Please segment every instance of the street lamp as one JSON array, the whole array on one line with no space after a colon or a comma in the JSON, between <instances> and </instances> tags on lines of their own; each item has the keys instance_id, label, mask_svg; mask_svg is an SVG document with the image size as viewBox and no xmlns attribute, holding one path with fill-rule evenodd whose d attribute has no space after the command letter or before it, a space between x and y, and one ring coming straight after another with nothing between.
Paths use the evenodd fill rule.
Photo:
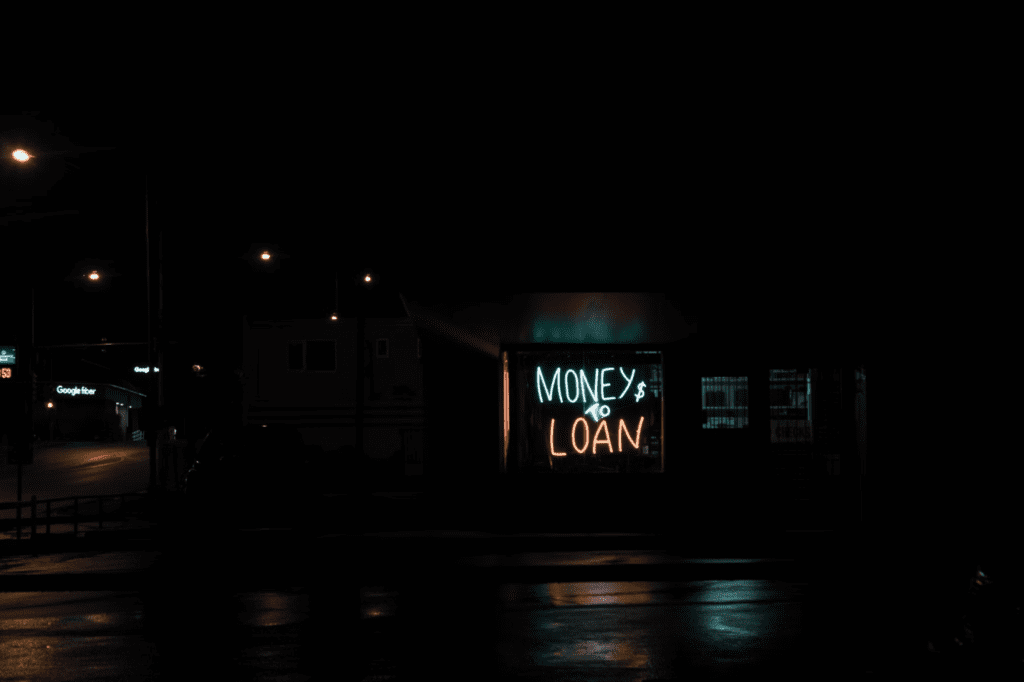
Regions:
<instances>
[{"instance_id":1,"label":"street lamp","mask_svg":"<svg viewBox=\"0 0 1024 682\"><path fill-rule=\"evenodd\" d=\"M148 211L148 174L145 179L145 220L147 313L147 341L149 365L154 371L148 395L150 403L147 407L149 457L150 463L149 492L157 491L158 485L156 473L157 461L156 431L163 411L163 379L159 369L163 363L162 343L163 339L162 238L160 229L154 230L155 250L151 245ZM12 153L12 157L23 164L35 157L20 147ZM32 335L30 342L34 352L34 286L31 290ZM98 271L93 271L86 277L94 282L100 279ZM21 468L19 460L18 500L21 500ZM30 355L28 376L32 377ZM94 148L88 151L114 148ZM155 278L156 286L152 286Z\"/></svg>"}]
</instances>

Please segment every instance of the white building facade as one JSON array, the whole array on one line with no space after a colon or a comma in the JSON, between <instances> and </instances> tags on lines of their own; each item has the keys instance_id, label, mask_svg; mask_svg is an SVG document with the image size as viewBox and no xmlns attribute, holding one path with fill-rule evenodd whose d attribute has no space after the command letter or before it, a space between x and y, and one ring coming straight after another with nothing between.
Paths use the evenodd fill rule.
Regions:
<instances>
[{"instance_id":1,"label":"white building facade","mask_svg":"<svg viewBox=\"0 0 1024 682\"><path fill-rule=\"evenodd\" d=\"M357 399L358 382L357 319L341 317L337 320L243 320L243 421L247 424L285 424L297 427L307 445L316 445L326 453L339 453L355 446L361 422L364 456L374 460L404 461L403 473L413 475L423 473L422 461L424 420L423 381L419 340L410 318L366 318L363 326L363 395L361 415Z\"/></svg>"}]
</instances>

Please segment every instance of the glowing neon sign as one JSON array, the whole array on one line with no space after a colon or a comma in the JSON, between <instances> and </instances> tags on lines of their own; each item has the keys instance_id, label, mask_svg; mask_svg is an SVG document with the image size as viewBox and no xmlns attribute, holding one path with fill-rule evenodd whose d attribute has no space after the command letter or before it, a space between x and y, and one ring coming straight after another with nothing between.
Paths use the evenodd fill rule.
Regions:
<instances>
[{"instance_id":1,"label":"glowing neon sign","mask_svg":"<svg viewBox=\"0 0 1024 682\"><path fill-rule=\"evenodd\" d=\"M77 387L69 387L57 386L55 390L58 394L75 395L93 395L96 393L96 389L91 389L85 386Z\"/></svg>"},{"instance_id":2,"label":"glowing neon sign","mask_svg":"<svg viewBox=\"0 0 1024 682\"><path fill-rule=\"evenodd\" d=\"M562 386L563 382L558 379L563 370L559 367L554 370L550 384L545 380L542 367L537 365L536 371L537 387L539 399L543 403L546 395L548 401L553 403L553 395L557 391L558 402L576 403L581 398L586 403L588 391L594 403L598 401L597 391L599 386L601 393L601 401L622 399L627 393L636 373L636 369L627 377L623 368L619 366L618 371L626 381L626 385L622 392L616 397L608 397L605 393L605 388L611 386L610 382L605 381L605 373L616 370L614 366L601 369L595 369L593 383L588 382L586 371L582 369L578 370L568 369L564 372L565 400L563 402ZM575 391L570 399L569 378L573 378ZM641 388L637 401L643 396L642 381Z\"/></svg>"},{"instance_id":3,"label":"glowing neon sign","mask_svg":"<svg viewBox=\"0 0 1024 682\"><path fill-rule=\"evenodd\" d=\"M662 381L660 353L648 351L609 350L605 351L521 351L518 355L523 361L516 372L527 399L520 425L527 429L519 455L535 462L538 454L555 471L661 471L661 399Z\"/></svg>"},{"instance_id":4,"label":"glowing neon sign","mask_svg":"<svg viewBox=\"0 0 1024 682\"><path fill-rule=\"evenodd\" d=\"M570 433L571 444L577 454L585 455L590 441L589 425L584 418L579 417L573 423ZM633 450L641 450L641 433L645 417L641 416L636 431L635 438L631 436L624 419L619 419L618 430L618 452L623 453L622 436L625 435L627 442L631 445ZM598 444L607 445L609 455L617 452L613 449L606 420L600 420L592 445L592 455L596 455ZM556 451L554 439L556 424L556 419L551 418L549 439L550 445L550 454L557 457L566 456L566 452ZM583 447L577 445L577 433L579 425L583 425ZM599 439L603 430L605 438Z\"/></svg>"}]
</instances>

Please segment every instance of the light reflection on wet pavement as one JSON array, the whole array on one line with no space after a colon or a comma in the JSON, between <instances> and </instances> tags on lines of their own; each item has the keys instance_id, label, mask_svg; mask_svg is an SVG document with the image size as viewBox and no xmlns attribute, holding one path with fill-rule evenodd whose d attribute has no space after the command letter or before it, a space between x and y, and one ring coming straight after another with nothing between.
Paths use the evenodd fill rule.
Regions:
<instances>
[{"instance_id":1,"label":"light reflection on wet pavement","mask_svg":"<svg viewBox=\"0 0 1024 682\"><path fill-rule=\"evenodd\" d=\"M553 583L536 585L504 584L488 595L466 595L451 601L440 623L457 624L458 644L438 633L435 620L442 601L423 594L417 597L420 614L402 614L408 603L399 592L378 587L362 591L362 614L370 650L377 654L372 674L426 673L433 670L445 676L469 666L480 678L571 679L633 681L689 677L696 673L737 675L775 671L792 677L818 670L829 653L809 629L801 602L806 596L802 584L760 580L708 581L682 583L624 582ZM386 656L388 642L404 641L405 657ZM831 660L831 670L842 670L842 661Z\"/></svg>"},{"instance_id":2,"label":"light reflection on wet pavement","mask_svg":"<svg viewBox=\"0 0 1024 682\"><path fill-rule=\"evenodd\" d=\"M308 595L297 591L241 593L219 600L227 609L190 613L186 601L173 617L156 624L154 618L163 618L162 606L149 603L138 593L80 592L0 593L0 680L111 680L184 679L183 672L190 669L195 676L215 667L249 672L260 679L303 680L311 678L298 670L302 667L301 648L308 633L301 627L308 614ZM219 651L219 657L207 658L209 651Z\"/></svg>"},{"instance_id":3,"label":"light reflection on wet pavement","mask_svg":"<svg viewBox=\"0 0 1024 682\"><path fill-rule=\"evenodd\" d=\"M0 592L0 679L79 680L134 679L184 680L198 673L228 679L319 679L325 669L335 673L329 679L530 679L657 680L786 675L786 679L862 679L870 667L878 674L895 673L895 668L878 669L879 633L890 640L883 645L913 651L913 606L886 590L886 577L852 566L785 572L767 560L676 559L656 551L624 550L472 555L440 568L419 554L391 555L364 548L362 558L392 571L367 570L365 588L355 588L352 554L336 562L337 554L288 554L286 563L313 570L273 574L267 590L240 586L242 576L274 568L271 554L245 555L226 545L219 555L206 550L193 559L112 552L12 558L5 563L8 584L25 574L89 571L95 574L126 570L123 592ZM901 666L918 666L916 653L896 662ZM115 573L109 587L83 589L123 589ZM868 623L869 613L880 613L885 623Z\"/></svg>"},{"instance_id":4,"label":"light reflection on wet pavement","mask_svg":"<svg viewBox=\"0 0 1024 682\"><path fill-rule=\"evenodd\" d=\"M308 680L331 666L351 671L357 679L416 679L421 675L439 674L443 679L572 679L634 681L688 677L698 673L786 672L789 679L823 659L811 630L801 603L807 597L801 584L759 580L712 581L679 582L606 582L449 586L433 591L412 593L390 586L363 587L359 596L360 620L354 630L344 617L345 600L302 589L237 593L171 590L163 595L119 593L5 593L0 601L0 679L94 680L113 679L178 679L193 674L247 675L254 679Z\"/></svg>"}]
</instances>

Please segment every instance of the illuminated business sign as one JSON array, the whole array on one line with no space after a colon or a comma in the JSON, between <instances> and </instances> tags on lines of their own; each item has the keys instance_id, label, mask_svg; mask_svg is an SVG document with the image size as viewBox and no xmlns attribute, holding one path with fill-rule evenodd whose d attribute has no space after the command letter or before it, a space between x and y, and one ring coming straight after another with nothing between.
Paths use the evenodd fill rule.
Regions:
<instances>
[{"instance_id":1,"label":"illuminated business sign","mask_svg":"<svg viewBox=\"0 0 1024 682\"><path fill-rule=\"evenodd\" d=\"M60 394L75 396L80 395L93 395L96 393L96 389L89 388L85 386L67 387L58 384L55 391Z\"/></svg>"},{"instance_id":2,"label":"illuminated business sign","mask_svg":"<svg viewBox=\"0 0 1024 682\"><path fill-rule=\"evenodd\" d=\"M560 352L523 351L517 354L520 390L525 394L524 439L531 461L546 458L554 471L661 471L662 367L661 353L656 351Z\"/></svg>"},{"instance_id":3,"label":"illuminated business sign","mask_svg":"<svg viewBox=\"0 0 1024 682\"><path fill-rule=\"evenodd\" d=\"M139 373L149 373L150 367L146 367L134 366L134 372ZM154 372L159 372L159 367L153 369Z\"/></svg>"},{"instance_id":4,"label":"illuminated business sign","mask_svg":"<svg viewBox=\"0 0 1024 682\"><path fill-rule=\"evenodd\" d=\"M0 365L12 365L16 364L15 360L16 352L16 347L12 346L0 346Z\"/></svg>"}]
</instances>

